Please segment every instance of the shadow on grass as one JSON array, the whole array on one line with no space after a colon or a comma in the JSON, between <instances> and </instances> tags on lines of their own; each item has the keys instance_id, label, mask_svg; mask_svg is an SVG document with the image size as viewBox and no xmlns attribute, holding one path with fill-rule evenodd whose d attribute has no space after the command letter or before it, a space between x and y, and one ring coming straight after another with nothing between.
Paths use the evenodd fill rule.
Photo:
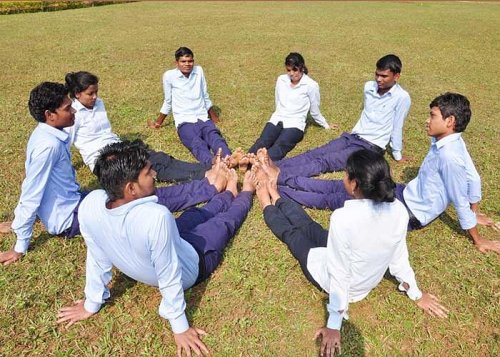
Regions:
<instances>
[{"instance_id":1,"label":"shadow on grass","mask_svg":"<svg viewBox=\"0 0 500 357\"><path fill-rule=\"evenodd\" d=\"M144 135L144 133L136 132L134 133L129 133L121 135L120 134L120 139L124 141L126 140L129 141L133 141L139 139L145 142L147 136Z\"/></svg>"},{"instance_id":2,"label":"shadow on grass","mask_svg":"<svg viewBox=\"0 0 500 357\"><path fill-rule=\"evenodd\" d=\"M122 295L129 289L133 287L137 284L137 281L129 277L117 269L113 274L114 277L112 285L110 289L110 297L105 304L109 307L114 305L115 301L119 300Z\"/></svg>"},{"instance_id":3,"label":"shadow on grass","mask_svg":"<svg viewBox=\"0 0 500 357\"><path fill-rule=\"evenodd\" d=\"M460 235L468 238L469 237L467 233L463 230L461 228L458 223L458 221L454 219L446 212L445 212L440 215L438 219L440 220L456 233Z\"/></svg>"}]
</instances>

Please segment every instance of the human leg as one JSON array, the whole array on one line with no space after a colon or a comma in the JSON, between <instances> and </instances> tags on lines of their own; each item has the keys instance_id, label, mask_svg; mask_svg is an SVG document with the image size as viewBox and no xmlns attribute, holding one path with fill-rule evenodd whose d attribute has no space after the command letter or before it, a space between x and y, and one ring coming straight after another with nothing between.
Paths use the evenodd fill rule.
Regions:
<instances>
[{"instance_id":1,"label":"human leg","mask_svg":"<svg viewBox=\"0 0 500 357\"><path fill-rule=\"evenodd\" d=\"M280 160L285 157L287 153L293 149L296 145L298 143L302 140L304 136L304 132L302 130L295 128L286 128L281 131L278 137L275 141L268 149L268 153L271 159L274 161Z\"/></svg>"},{"instance_id":2,"label":"human leg","mask_svg":"<svg viewBox=\"0 0 500 357\"><path fill-rule=\"evenodd\" d=\"M222 156L225 157L228 155L231 155L231 151L228 146L220 131L211 120L203 122L199 120L197 124L201 126L201 138L211 150L214 154L220 149L222 149Z\"/></svg>"},{"instance_id":3,"label":"human leg","mask_svg":"<svg viewBox=\"0 0 500 357\"><path fill-rule=\"evenodd\" d=\"M181 141L189 150L196 159L201 163L210 164L212 160L213 156L208 145L202 138L201 128L198 121L197 123L184 123L180 125L177 129L178 134Z\"/></svg>"},{"instance_id":4,"label":"human leg","mask_svg":"<svg viewBox=\"0 0 500 357\"><path fill-rule=\"evenodd\" d=\"M307 266L307 259L309 252L312 248L325 247L327 243L328 231L323 229L322 227L311 219L299 205L291 201L282 198L277 200L275 205L269 205L264 208L264 219L266 223L276 237L285 243L292 254L298 261L304 274L309 281L319 289L321 288L308 271Z\"/></svg>"},{"instance_id":5,"label":"human leg","mask_svg":"<svg viewBox=\"0 0 500 357\"><path fill-rule=\"evenodd\" d=\"M260 136L248 151L250 153L256 154L257 150L264 147L268 148L272 146L279 136L283 128L282 122L280 122L276 125L268 122L262 131Z\"/></svg>"},{"instance_id":6,"label":"human leg","mask_svg":"<svg viewBox=\"0 0 500 357\"><path fill-rule=\"evenodd\" d=\"M204 178L206 171L210 169L210 164L192 163L178 160L164 152L149 151L149 159L153 168L157 174L157 180L168 182L180 182L194 180L200 180Z\"/></svg>"},{"instance_id":7,"label":"human leg","mask_svg":"<svg viewBox=\"0 0 500 357\"><path fill-rule=\"evenodd\" d=\"M207 201L214 196L218 192L215 186L209 183L208 179L191 181L187 183L157 188L155 193L158 198L158 203L167 207L172 213L195 205L199 203Z\"/></svg>"}]
</instances>

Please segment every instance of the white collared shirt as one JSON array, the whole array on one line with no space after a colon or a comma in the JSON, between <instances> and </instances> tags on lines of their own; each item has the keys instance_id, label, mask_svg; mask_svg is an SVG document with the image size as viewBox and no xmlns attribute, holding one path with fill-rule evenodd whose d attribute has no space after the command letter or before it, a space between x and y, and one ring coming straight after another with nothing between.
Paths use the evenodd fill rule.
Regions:
<instances>
[{"instance_id":1,"label":"white collared shirt","mask_svg":"<svg viewBox=\"0 0 500 357\"><path fill-rule=\"evenodd\" d=\"M277 80L275 90L275 104L276 108L269 121L276 126L279 122L283 122L283 128L295 128L304 131L306 124L307 113L310 112L311 116L318 124L324 128L328 128L329 126L326 120L322 115L320 111L320 96L319 85L314 80L304 73L301 79L297 85L292 88L290 77L286 74L280 75Z\"/></svg>"},{"instance_id":2,"label":"white collared shirt","mask_svg":"<svg viewBox=\"0 0 500 357\"><path fill-rule=\"evenodd\" d=\"M180 237L174 217L166 207L158 204L156 195L135 200L114 209L106 209L107 195L104 190L95 190L88 194L80 205L78 214L81 232L87 246L85 301L84 307L87 311L96 313L111 294L107 285L111 280L111 268L114 266L128 276L146 284L159 287L162 297L158 313L169 321L174 333L182 333L188 329L189 325L184 311L186 306L183 291L195 284L198 274L199 256L193 247Z\"/></svg>"},{"instance_id":3,"label":"white collared shirt","mask_svg":"<svg viewBox=\"0 0 500 357\"><path fill-rule=\"evenodd\" d=\"M347 200L342 208L335 210L331 217L327 248L314 248L310 250L307 260L307 268L313 277L325 291L329 292L329 303L327 307L329 314L327 327L333 329L340 329L343 318L347 318L348 303L362 300L383 278L385 271L389 268L391 273L400 283L400 290L404 290L402 286L404 281L409 285L409 289L406 293L413 301L423 296L417 285L414 272L409 263L409 257L406 242L406 236L409 217L405 206L397 200L390 203L377 203L368 199Z\"/></svg>"},{"instance_id":4,"label":"white collared shirt","mask_svg":"<svg viewBox=\"0 0 500 357\"><path fill-rule=\"evenodd\" d=\"M22 185L20 199L15 211L15 218L12 224L12 229L18 237L14 248L16 252L23 253L27 251L32 236L34 220L38 216L49 233L56 235L62 233L71 226L73 219L73 212L80 199L79 186L76 182L75 173L71 163L71 155L69 149L70 141L67 133L44 123L39 123L31 135L27 145L25 166L26 174Z\"/></svg>"},{"instance_id":5,"label":"white collared shirt","mask_svg":"<svg viewBox=\"0 0 500 357\"><path fill-rule=\"evenodd\" d=\"M71 127L65 129L71 138L71 142L79 151L85 164L93 171L100 150L107 145L120 141L119 137L112 131L111 126L103 101L98 97L92 110L87 108L76 99L73 100L72 107L76 110L75 117L75 124Z\"/></svg>"},{"instance_id":6,"label":"white collared shirt","mask_svg":"<svg viewBox=\"0 0 500 357\"><path fill-rule=\"evenodd\" d=\"M439 140L431 139L431 147L420 168L417 177L410 182L403 191L405 203L421 224L425 226L439 216L451 202L456 209L460 225L464 229L470 229L476 226L477 220L475 213L471 209L470 204L479 202L481 198L481 179L468 152L460 133L454 133Z\"/></svg>"},{"instance_id":7,"label":"white collared shirt","mask_svg":"<svg viewBox=\"0 0 500 357\"><path fill-rule=\"evenodd\" d=\"M403 147L402 138L402 134L403 126L411 105L411 100L409 94L397 83L387 92L380 96L378 93L378 86L376 81L367 81L364 87L364 107L359 120L351 132L357 134L364 139L376 145L385 150L386 146L390 142L394 159L399 161L402 157L402 151Z\"/></svg>"},{"instance_id":8,"label":"white collared shirt","mask_svg":"<svg viewBox=\"0 0 500 357\"><path fill-rule=\"evenodd\" d=\"M205 121L209 120L208 115L208 110L212 107L212 103L209 97L207 86L203 70L201 66L194 66L192 71L188 77L184 76L180 70L176 68L165 72L163 76L164 102L160 112L167 115L172 111L174 120L176 127L184 123L195 123L199 120Z\"/></svg>"}]
</instances>

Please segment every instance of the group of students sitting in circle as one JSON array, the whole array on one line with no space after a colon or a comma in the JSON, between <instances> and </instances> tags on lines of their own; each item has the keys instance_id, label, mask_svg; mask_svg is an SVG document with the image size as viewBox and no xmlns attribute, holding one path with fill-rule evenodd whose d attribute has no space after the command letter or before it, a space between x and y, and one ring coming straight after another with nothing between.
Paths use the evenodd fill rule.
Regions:
<instances>
[{"instance_id":1,"label":"group of students sitting in circle","mask_svg":"<svg viewBox=\"0 0 500 357\"><path fill-rule=\"evenodd\" d=\"M366 82L364 89L364 108L353 130L321 146L291 158L284 158L303 137L308 112L318 124L327 129L332 127L321 114L319 85L308 76L303 56L291 52L284 61L287 73L278 77L275 95L276 109L257 140L247 152L239 149L232 152L215 124L220 120L210 101L202 68L194 65L194 55L187 47L180 47L175 54L177 67L164 73L163 80L165 99L157 120L147 124L157 130L171 111L181 141L200 163L179 161L166 153L153 151L141 141L122 141L112 130L103 102L98 96L98 77L88 72L67 73L64 84L43 82L31 91L28 104L31 115L39 122L27 143L24 181L14 221L0 224L1 233L14 232L17 238L13 248L0 254L0 263L7 265L19 260L28 250L36 217L40 219L50 234L68 238L81 234L87 246L85 299L60 309L57 322L71 325L96 313L110 296L109 284L113 266L137 281L159 287L162 297L158 313L170 322L179 355L195 353L201 355L210 353L201 338L205 331L190 326L185 313L184 291L208 278L220 263L227 245L243 223L256 193L266 223L274 235L284 243L298 262L305 276L316 288L329 294L327 324L315 334L321 341L320 354L331 356L341 351L340 331L343 318L347 320L349 303L361 300L381 281L387 269L400 282L399 289L429 315L446 318L448 311L435 296L420 290L410 264L406 240L407 231L421 228L432 222L452 203L456 210L461 228L468 231L475 245L481 252L500 251L500 242L485 239L479 235L476 224L493 225L492 220L477 211L481 195L480 178L461 136L471 118L470 103L464 95L446 92L432 100L426 126L432 144L416 177L406 185L396 184L391 177L389 165L383 156L389 143L395 162L408 160L402 154L402 130L411 103L409 94L397 84L402 68L401 60L395 55L384 56L376 63L375 80ZM70 152L71 143L78 149L84 162L97 177L102 189L82 193L76 180ZM328 230L308 216L302 206L334 210ZM311 177L324 173L345 170L344 180L324 180ZM240 192L236 167L245 172ZM155 188L155 181L175 182L170 186ZM176 219L171 212L183 211Z\"/></svg>"}]
</instances>

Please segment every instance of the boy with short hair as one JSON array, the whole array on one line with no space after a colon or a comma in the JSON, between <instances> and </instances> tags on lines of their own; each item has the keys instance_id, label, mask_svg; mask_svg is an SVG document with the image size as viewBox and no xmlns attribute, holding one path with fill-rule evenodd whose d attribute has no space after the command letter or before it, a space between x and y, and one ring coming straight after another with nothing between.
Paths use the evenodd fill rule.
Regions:
<instances>
[{"instance_id":1,"label":"boy with short hair","mask_svg":"<svg viewBox=\"0 0 500 357\"><path fill-rule=\"evenodd\" d=\"M225 248L243 222L252 204L254 187L247 173L241 193L237 193L237 176L234 170L226 169L225 191L217 195L202 208L191 208L175 220L169 210L157 204L154 185L155 173L148 160L148 152L138 143L121 142L107 146L102 152L96 164L96 173L104 190L92 191L82 203L79 214L82 233L86 241L87 251L85 300L60 310L57 322L71 324L89 317L98 311L110 294L107 284L111 279L111 270L113 265L130 277L147 284L159 287L162 297L159 312L162 317L168 319L173 330L179 357L184 349L191 356L191 350L200 356L209 352L200 338L204 331L190 327L184 311L186 306L183 291L207 279L220 263Z\"/></svg>"},{"instance_id":2,"label":"boy with short hair","mask_svg":"<svg viewBox=\"0 0 500 357\"><path fill-rule=\"evenodd\" d=\"M194 54L188 47L181 47L175 52L176 68L165 72L163 76L164 102L159 115L155 122L148 122L148 126L152 128L159 128L168 114L172 112L179 137L181 141L190 151L196 159L202 163L210 163L218 149L221 148L224 157L232 154L221 134L214 124L220 120L214 110L208 94L207 85L202 67L194 65ZM212 120L209 119L208 114Z\"/></svg>"},{"instance_id":3,"label":"boy with short hair","mask_svg":"<svg viewBox=\"0 0 500 357\"><path fill-rule=\"evenodd\" d=\"M450 202L455 207L461 228L468 231L475 245L480 252L493 251L500 253L500 242L487 240L481 237L476 228L479 216L478 207L481 196L481 183L479 175L460 134L466 129L471 117L470 101L464 96L456 93L446 93L435 98L430 104L430 115L426 122L427 134L432 137L431 147L420 168L417 177L407 184L397 184L396 197L407 206L410 217L409 229L419 229L429 224L445 211ZM341 180L322 180L281 175L278 180L282 194L308 207L337 209L343 206L345 201L351 199L350 193L345 191ZM482 216L480 224L492 225L491 220Z\"/></svg>"},{"instance_id":4,"label":"boy with short hair","mask_svg":"<svg viewBox=\"0 0 500 357\"><path fill-rule=\"evenodd\" d=\"M68 134L61 129L74 125L74 110L67 90L63 84L48 82L42 82L31 91L28 104L30 113L38 123L30 137L27 147L25 167L26 173L22 186L19 202L15 210L15 217L11 227L17 237L16 245L8 251L0 253L0 263L6 265L10 264L18 260L27 252L32 235L34 222L38 216L50 234L59 235L69 238L79 234L79 228L76 216L81 196L79 186L76 182L75 173L71 163L70 142Z\"/></svg>"},{"instance_id":5,"label":"boy with short hair","mask_svg":"<svg viewBox=\"0 0 500 357\"><path fill-rule=\"evenodd\" d=\"M396 55L390 54L379 59L376 64L375 80L366 82L364 88L364 107L360 118L351 133L344 133L339 137L322 146L293 157L282 160L276 163L282 171L294 174L300 169L301 176L308 177L314 176L327 172L339 171L344 170L348 156L355 151L366 149L384 154L388 142L391 145L393 158L397 161L405 161L409 160L402 155L402 133L404 122L410 109L411 101L409 94L397 83L399 79L402 68L401 60Z\"/></svg>"}]
</instances>

